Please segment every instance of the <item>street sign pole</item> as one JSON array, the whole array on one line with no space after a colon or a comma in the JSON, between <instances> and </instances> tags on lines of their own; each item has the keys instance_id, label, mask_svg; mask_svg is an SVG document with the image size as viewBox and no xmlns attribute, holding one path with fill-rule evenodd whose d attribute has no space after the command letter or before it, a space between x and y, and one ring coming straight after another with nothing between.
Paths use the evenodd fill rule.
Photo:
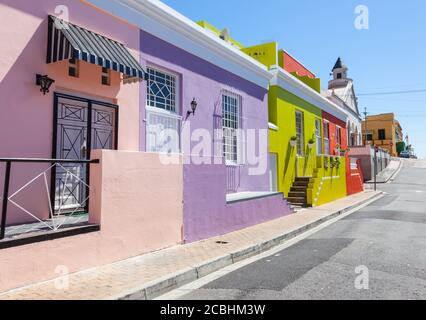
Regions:
<instances>
[{"instance_id":1,"label":"street sign pole","mask_svg":"<svg viewBox=\"0 0 426 320\"><path fill-rule=\"evenodd\" d=\"M377 167L378 165L377 160L378 148L376 145L375 149L374 166L374 191L377 191Z\"/></svg>"}]
</instances>

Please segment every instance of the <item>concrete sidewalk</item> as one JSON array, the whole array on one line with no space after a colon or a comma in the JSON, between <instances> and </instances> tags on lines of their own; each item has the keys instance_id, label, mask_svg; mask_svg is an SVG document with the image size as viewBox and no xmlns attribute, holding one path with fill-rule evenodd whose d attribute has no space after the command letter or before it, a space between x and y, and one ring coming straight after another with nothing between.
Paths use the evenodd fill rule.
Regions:
<instances>
[{"instance_id":1,"label":"concrete sidewalk","mask_svg":"<svg viewBox=\"0 0 426 320\"><path fill-rule=\"evenodd\" d=\"M322 206L302 211L298 213L222 236L190 244L178 246L103 266L72 274L53 280L28 286L0 294L0 300L30 299L59 300L142 299L151 299L227 266L265 251L344 213L354 209L369 201L373 201L381 196L381 192L366 191L362 193L350 196Z\"/></svg>"},{"instance_id":2,"label":"concrete sidewalk","mask_svg":"<svg viewBox=\"0 0 426 320\"><path fill-rule=\"evenodd\" d=\"M377 183L381 184L389 182L398 172L402 166L402 159L394 158L390 161L390 162L386 169L380 172L377 176ZM371 180L366 182L368 184L373 184L375 180Z\"/></svg>"}]
</instances>

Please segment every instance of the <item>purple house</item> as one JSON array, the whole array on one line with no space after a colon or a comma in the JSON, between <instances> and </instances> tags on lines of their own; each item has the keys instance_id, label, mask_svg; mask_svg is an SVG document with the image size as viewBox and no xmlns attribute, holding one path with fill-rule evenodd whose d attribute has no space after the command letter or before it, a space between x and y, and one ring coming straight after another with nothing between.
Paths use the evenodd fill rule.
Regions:
<instances>
[{"instance_id":1,"label":"purple house","mask_svg":"<svg viewBox=\"0 0 426 320\"><path fill-rule=\"evenodd\" d=\"M183 241L189 242L223 234L289 214L291 210L281 193L271 191L268 155L268 87L271 76L264 66L244 54L227 42L215 37L193 22L158 1L117 1L104 9L122 13L121 17L141 28L141 63L146 69L148 77L141 94L140 106L141 114L141 151L182 153L184 158L183 175ZM177 134L164 135L166 129ZM116 3L127 4L127 10ZM191 113L195 103L196 111Z\"/></svg>"}]
</instances>

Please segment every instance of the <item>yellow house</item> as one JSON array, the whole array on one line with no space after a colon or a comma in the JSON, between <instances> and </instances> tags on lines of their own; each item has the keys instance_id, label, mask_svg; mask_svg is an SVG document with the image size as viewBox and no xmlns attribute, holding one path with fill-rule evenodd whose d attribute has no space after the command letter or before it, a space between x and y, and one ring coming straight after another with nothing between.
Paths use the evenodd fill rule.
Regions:
<instances>
[{"instance_id":1,"label":"yellow house","mask_svg":"<svg viewBox=\"0 0 426 320\"><path fill-rule=\"evenodd\" d=\"M385 114L381 114L368 116L366 120L363 121L362 129L364 133L364 140L372 144L383 148L389 151L392 156L398 156L397 149L397 143L403 141L403 135L402 128L400 124L395 118L394 113L387 113Z\"/></svg>"},{"instance_id":2,"label":"yellow house","mask_svg":"<svg viewBox=\"0 0 426 320\"><path fill-rule=\"evenodd\" d=\"M282 192L292 205L317 206L347 196L345 157L330 155L330 140L335 138L331 133L336 127L324 118L324 112L346 124L346 114L330 101L320 95L320 79L287 52L279 49L276 42L268 43L240 49L245 53L268 67L270 71L274 76L270 83L269 95L269 142L271 177L277 177L271 184L272 188Z\"/></svg>"}]
</instances>

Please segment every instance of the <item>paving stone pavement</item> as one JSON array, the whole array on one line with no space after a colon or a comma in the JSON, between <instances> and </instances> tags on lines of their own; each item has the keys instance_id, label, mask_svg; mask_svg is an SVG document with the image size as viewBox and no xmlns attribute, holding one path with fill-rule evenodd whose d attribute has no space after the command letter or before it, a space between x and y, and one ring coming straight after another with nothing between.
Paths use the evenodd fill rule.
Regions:
<instances>
[{"instance_id":1,"label":"paving stone pavement","mask_svg":"<svg viewBox=\"0 0 426 320\"><path fill-rule=\"evenodd\" d=\"M121 294L143 286L154 281L198 265L204 262L221 257L275 238L347 208L366 201L380 194L372 191L367 191L362 193L350 196L322 206L301 211L295 214L261 224L218 237L203 241L174 247L143 255L95 268L72 274L52 280L17 289L0 294L0 300L90 300L113 299ZM218 240L227 244L217 244Z\"/></svg>"}]
</instances>

